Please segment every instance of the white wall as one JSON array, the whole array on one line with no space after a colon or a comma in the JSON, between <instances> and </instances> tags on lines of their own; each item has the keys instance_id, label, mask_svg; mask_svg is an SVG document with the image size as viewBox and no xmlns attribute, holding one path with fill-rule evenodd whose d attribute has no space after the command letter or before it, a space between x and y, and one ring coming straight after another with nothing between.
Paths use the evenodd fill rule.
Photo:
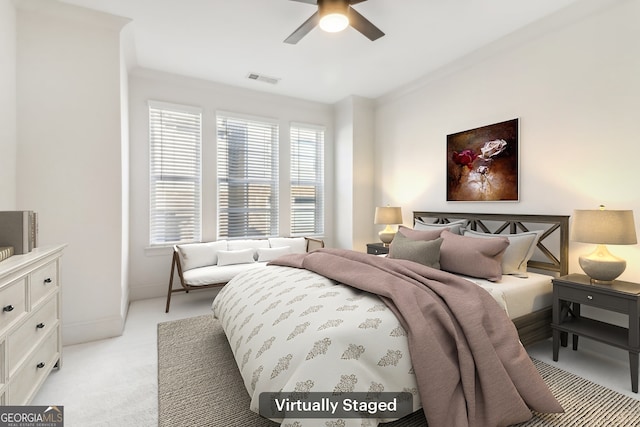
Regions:
<instances>
[{"instance_id":1,"label":"white wall","mask_svg":"<svg viewBox=\"0 0 640 427\"><path fill-rule=\"evenodd\" d=\"M374 116L373 101L366 98L351 96L335 104L334 108L335 134L335 158L336 184L335 215L337 219L336 224L336 247L361 251L366 251L366 244L372 242L370 238L375 209L373 188L374 180Z\"/></svg>"},{"instance_id":2,"label":"white wall","mask_svg":"<svg viewBox=\"0 0 640 427\"><path fill-rule=\"evenodd\" d=\"M216 132L215 123L217 110L279 120L280 125L281 181L285 186L280 196L283 201L287 196L288 168L289 138L288 131L290 122L299 122L326 126L325 139L326 177L325 237L329 245L333 231L332 201L333 175L333 166L330 160L333 155L333 141L332 106L264 93L147 70L137 69L130 76L130 157L131 167L130 234L130 291L132 300L166 295L170 270L171 257L168 249L149 249L149 219L148 100L154 100L199 107L203 109L203 145L202 149L203 175L203 241L215 240L217 223L216 191ZM288 212L281 209L280 233L286 236L288 229Z\"/></svg>"},{"instance_id":3,"label":"white wall","mask_svg":"<svg viewBox=\"0 0 640 427\"><path fill-rule=\"evenodd\" d=\"M379 201L393 200L403 208L405 224L411 224L411 210L467 211L570 214L575 209L592 209L603 203L611 209L635 209L636 226L640 226L640 194L635 187L637 173L633 158L639 140L637 123L640 116L640 27L637 23L640 12L640 1L621 1L603 12L588 16L571 25L555 29L515 47L502 51L488 48L490 55L472 65L456 68L410 91L402 91L379 100L376 117L377 195ZM521 194L519 203L447 203L445 189L445 148L447 134L501 121L520 117ZM611 249L630 260L630 265L622 278L640 281L640 249L635 246ZM588 245L572 244L571 269L577 271L577 254L589 249Z\"/></svg>"},{"instance_id":4,"label":"white wall","mask_svg":"<svg viewBox=\"0 0 640 427\"><path fill-rule=\"evenodd\" d=\"M120 150L121 172L121 194L120 198L121 202L121 236L120 240L121 256L120 283L121 288L120 307L120 317L125 320L128 311L129 301L129 283L128 279L129 271L129 232L130 168L129 153L130 149L129 144L129 101L128 70L129 63L133 61L128 54L131 51L133 42L129 30L130 26L121 31L120 38L120 64L119 68L120 96L120 138L121 146Z\"/></svg>"},{"instance_id":5,"label":"white wall","mask_svg":"<svg viewBox=\"0 0 640 427\"><path fill-rule=\"evenodd\" d=\"M635 158L639 141L638 122L640 115L640 41L640 1L617 1L612 8L586 16L569 25L558 26L517 46L506 49L486 48L484 60L478 61L481 53L476 54L474 64L462 61L415 85L411 90L402 90L380 99L377 108L376 157L377 201L392 200L403 208L405 224L410 225L412 210L466 211L571 215L574 209L595 209L601 202L611 209L633 209L636 217L636 227L640 226L640 193L637 188L638 176ZM445 150L447 134L501 121L520 117L521 193L519 203L446 203ZM628 266L621 279L640 282L640 246L611 246L611 251L628 260ZM582 272L576 262L579 254L590 251L593 246L570 242L570 272ZM527 38L516 33L512 38Z\"/></svg>"},{"instance_id":6,"label":"white wall","mask_svg":"<svg viewBox=\"0 0 640 427\"><path fill-rule=\"evenodd\" d=\"M354 190L353 181L353 164L354 160L353 137L354 117L353 102L350 97L335 104L334 119L335 132L334 136L335 142L335 179L336 185L334 211L336 219L336 246L342 248L351 248L353 244L353 220L354 216L353 195Z\"/></svg>"},{"instance_id":7,"label":"white wall","mask_svg":"<svg viewBox=\"0 0 640 427\"><path fill-rule=\"evenodd\" d=\"M16 209L16 94L16 12L11 0L0 0L0 138L0 210L12 210Z\"/></svg>"},{"instance_id":8,"label":"white wall","mask_svg":"<svg viewBox=\"0 0 640 427\"><path fill-rule=\"evenodd\" d=\"M32 209L38 213L40 245L67 243L62 263L63 337L66 344L119 335L124 324L122 270L122 240L126 227L123 217L123 182L122 143L120 30L127 20L54 2L24 0L19 3L17 49L17 121L18 139L17 162L17 209Z\"/></svg>"}]
</instances>

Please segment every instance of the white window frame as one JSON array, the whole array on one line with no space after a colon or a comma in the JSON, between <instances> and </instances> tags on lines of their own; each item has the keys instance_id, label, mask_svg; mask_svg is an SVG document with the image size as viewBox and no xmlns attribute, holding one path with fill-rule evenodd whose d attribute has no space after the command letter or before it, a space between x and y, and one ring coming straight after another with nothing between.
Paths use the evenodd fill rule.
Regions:
<instances>
[{"instance_id":1,"label":"white window frame","mask_svg":"<svg viewBox=\"0 0 640 427\"><path fill-rule=\"evenodd\" d=\"M217 200L218 214L217 239L262 238L279 236L279 129L278 122L271 119L218 111L216 120L217 130ZM237 156L233 159L229 158L230 144L236 144ZM231 185L237 190L235 206L231 206ZM236 175L229 177L229 167L235 167ZM239 133L232 140L228 133L233 130Z\"/></svg>"},{"instance_id":2,"label":"white window frame","mask_svg":"<svg viewBox=\"0 0 640 427\"><path fill-rule=\"evenodd\" d=\"M324 171L324 149L325 127L321 126L293 122L290 126L290 227L292 236L320 236L324 234L324 208L325 204ZM304 142L305 146L300 145Z\"/></svg>"},{"instance_id":3,"label":"white window frame","mask_svg":"<svg viewBox=\"0 0 640 427\"><path fill-rule=\"evenodd\" d=\"M202 165L202 108L149 100L149 125L149 246L166 246L174 244L200 241L202 234L202 179L201 175Z\"/></svg>"}]
</instances>

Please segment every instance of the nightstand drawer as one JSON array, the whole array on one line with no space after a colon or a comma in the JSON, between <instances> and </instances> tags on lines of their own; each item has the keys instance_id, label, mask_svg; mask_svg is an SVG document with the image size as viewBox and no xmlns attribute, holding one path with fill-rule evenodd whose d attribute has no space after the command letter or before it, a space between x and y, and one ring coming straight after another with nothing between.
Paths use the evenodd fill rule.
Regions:
<instances>
[{"instance_id":1,"label":"nightstand drawer","mask_svg":"<svg viewBox=\"0 0 640 427\"><path fill-rule=\"evenodd\" d=\"M602 293L595 290L576 289L562 286L558 286L557 288L559 299L611 310L618 312L627 313L628 311L628 300L624 298Z\"/></svg>"},{"instance_id":2,"label":"nightstand drawer","mask_svg":"<svg viewBox=\"0 0 640 427\"><path fill-rule=\"evenodd\" d=\"M372 243L374 244L367 244L367 254L378 255L384 255L389 253L389 246L385 246L381 244L377 243Z\"/></svg>"}]
</instances>

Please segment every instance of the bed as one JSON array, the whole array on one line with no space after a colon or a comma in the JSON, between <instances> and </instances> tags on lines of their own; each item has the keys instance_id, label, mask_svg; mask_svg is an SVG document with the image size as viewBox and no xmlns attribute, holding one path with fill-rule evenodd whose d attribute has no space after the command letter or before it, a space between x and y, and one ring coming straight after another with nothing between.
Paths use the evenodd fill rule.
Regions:
<instances>
[{"instance_id":1,"label":"bed","mask_svg":"<svg viewBox=\"0 0 640 427\"><path fill-rule=\"evenodd\" d=\"M252 398L251 409L257 412L263 409L260 404L260 395L283 391L304 394L320 391L332 394L402 392L412 401L413 411L423 407L430 425L469 425L477 417L485 421L492 418L491 410L460 410L467 402L454 402L461 397L460 385L453 390L430 379L425 387L424 364L446 379L477 355L461 352L451 361L451 353L457 351L449 338L420 342L415 339L417 329L435 329L439 321L412 319L388 302L397 296L381 295L407 276L435 285L436 300L461 300L460 316L472 316L462 323L470 347L479 346L486 350L485 342L494 341L494 335L481 339L466 331L465 323L486 325L481 333L496 334L501 343L510 332L507 324L511 318L524 345L549 336L550 311L544 295L550 288L550 278L531 272L529 279L505 278L504 282L484 282L475 278L465 278L403 261L380 259L371 255L326 250L313 258L285 260L262 271L244 273L225 286L213 302L214 315L221 321L247 389ZM568 217L561 216L439 213L419 211L413 214L417 221L447 225L461 219L467 221L468 230L496 234L541 230L536 247L537 254L529 260L529 269L557 274L566 274L566 257ZM537 389L529 379L537 374L522 360L524 352L514 336L502 350L501 359L507 366L509 384L502 386L498 375L488 381L499 381L488 388L499 390L524 381L531 390ZM305 418L296 413L269 417L287 426L339 425L344 426L373 426L398 419L392 416L373 414L360 418L328 419ZM538 291L520 290L515 295L532 295L527 303L513 305L513 287L523 282L537 282ZM470 381L478 387L494 372L481 367L495 362L473 361L477 365ZM542 412L558 411L552 402L531 402L538 397L525 397L524 410L541 405ZM522 420L523 413L505 415L495 424ZM371 272L352 273L352 263L367 264ZM484 312L506 317L499 322L486 319ZM463 396L474 395L476 391L461 390ZM423 390L434 396L425 402ZM360 284L345 286L352 278ZM379 290L366 288L383 283ZM319 265L317 271L306 263ZM381 279L379 268L386 276ZM421 354L418 359L409 355Z\"/></svg>"},{"instance_id":2,"label":"bed","mask_svg":"<svg viewBox=\"0 0 640 427\"><path fill-rule=\"evenodd\" d=\"M446 224L462 220L468 221L466 227L472 230L495 234L513 234L537 229L542 231L536 245L536 251L528 262L528 270L533 273L532 276L542 274L541 281L525 283L517 278L505 276L501 283L490 283L473 278L471 280L492 287L508 288L507 292L515 290L507 286L511 283L522 288L520 295L528 300L518 302L517 297L508 303L525 306L508 312L517 329L521 342L526 346L550 337L551 333L551 278L568 274L569 222L569 216L561 215L516 215L481 213L462 213L413 211L414 225L416 220L431 221L440 224Z\"/></svg>"}]
</instances>

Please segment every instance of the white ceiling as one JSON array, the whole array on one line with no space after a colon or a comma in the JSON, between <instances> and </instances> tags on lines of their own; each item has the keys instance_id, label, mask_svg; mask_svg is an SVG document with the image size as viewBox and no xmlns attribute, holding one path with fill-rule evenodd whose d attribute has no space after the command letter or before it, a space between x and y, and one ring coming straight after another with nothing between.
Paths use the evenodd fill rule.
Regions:
<instances>
[{"instance_id":1,"label":"white ceiling","mask_svg":"<svg viewBox=\"0 0 640 427\"><path fill-rule=\"evenodd\" d=\"M375 98L428 74L451 62L567 6L584 0L545 0L525 1L503 0L369 0L353 7L387 34L373 43L351 27L339 34L330 34L316 28L296 45L284 44L283 40L316 11L315 6L291 0L61 0L68 3L129 18L138 66L222 83L332 104L350 95ZM277 85L247 79L248 73L256 73L280 79Z\"/></svg>"}]
</instances>

